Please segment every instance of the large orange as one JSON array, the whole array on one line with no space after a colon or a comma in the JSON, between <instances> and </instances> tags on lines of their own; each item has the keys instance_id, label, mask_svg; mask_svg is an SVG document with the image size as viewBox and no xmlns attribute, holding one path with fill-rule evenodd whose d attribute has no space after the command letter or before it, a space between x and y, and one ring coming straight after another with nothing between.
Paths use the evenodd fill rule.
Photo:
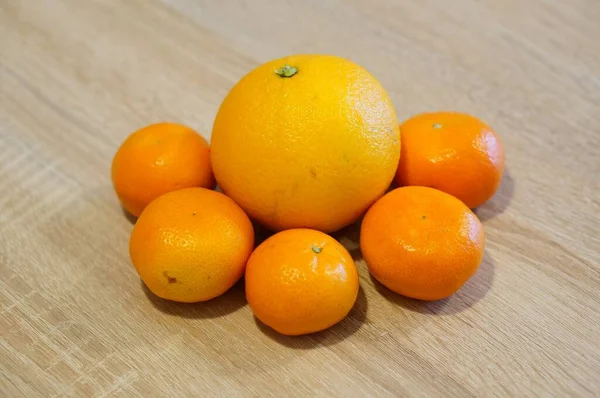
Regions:
<instances>
[{"instance_id":1,"label":"large orange","mask_svg":"<svg viewBox=\"0 0 600 398\"><path fill-rule=\"evenodd\" d=\"M502 144L496 133L487 125L475 117L465 114L449 112L438 112L419 115L409 119L400 126L402 141L402 152L396 179L399 185L415 185L432 187L454 195L471 208L479 206L491 198L496 191L502 178L505 157Z\"/></svg>"},{"instance_id":2,"label":"large orange","mask_svg":"<svg viewBox=\"0 0 600 398\"><path fill-rule=\"evenodd\" d=\"M297 335L315 332L328 328L343 319L350 311L356 300L359 287L358 274L352 258L346 249L333 238L319 231L307 229L292 229L274 234L255 249L248 261L245 278L247 300L252 310L257 318L280 333L288 335Z\"/></svg>"},{"instance_id":3,"label":"large orange","mask_svg":"<svg viewBox=\"0 0 600 398\"><path fill-rule=\"evenodd\" d=\"M371 273L377 280L390 289L405 296L425 300L434 300L446 298L458 290L476 271L482 259L484 248L484 233L481 223L472 211L457 198L433 188L412 186L395 189L387 194L373 205L366 214L361 226L360 243L361 251Z\"/></svg>"},{"instance_id":4,"label":"large orange","mask_svg":"<svg viewBox=\"0 0 600 398\"><path fill-rule=\"evenodd\" d=\"M134 226L130 239L130 254L132 262L143 281L150 290L159 297L180 302L195 302L208 300L222 294L232 286L243 274L246 262L253 248L254 242L253 228L249 219L242 209L226 196L218 192L201 188L189 188L166 194L151 202L142 213Z\"/></svg>"},{"instance_id":5,"label":"large orange","mask_svg":"<svg viewBox=\"0 0 600 398\"><path fill-rule=\"evenodd\" d=\"M304 227L331 232L351 223L361 216L374 201L384 193L394 176L400 153L399 131L396 115L389 96L376 79L362 67L340 57L320 55L297 55L271 61L253 70L239 81L223 101L215 120L211 141L211 157L216 178L223 191L233 198L251 217L273 230Z\"/></svg>"},{"instance_id":6,"label":"large orange","mask_svg":"<svg viewBox=\"0 0 600 398\"><path fill-rule=\"evenodd\" d=\"M184 188L195 187L214 188L215 184L210 162L209 146L206 140L192 129L183 125L171 123L158 123L143 128L130 135L119 148L113 160L111 173L115 190L123 206L128 212L137 217L152 200L165 193Z\"/></svg>"}]
</instances>

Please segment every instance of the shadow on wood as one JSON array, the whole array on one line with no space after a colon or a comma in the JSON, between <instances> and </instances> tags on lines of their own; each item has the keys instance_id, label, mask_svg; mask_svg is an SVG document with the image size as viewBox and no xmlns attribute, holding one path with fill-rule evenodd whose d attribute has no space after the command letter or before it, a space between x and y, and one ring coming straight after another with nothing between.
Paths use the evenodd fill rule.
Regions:
<instances>
[{"instance_id":1,"label":"shadow on wood","mask_svg":"<svg viewBox=\"0 0 600 398\"><path fill-rule=\"evenodd\" d=\"M480 220L483 222L499 215L506 211L510 204L514 195L515 182L508 169L506 167L499 187L494 196L490 200L479 207L473 210Z\"/></svg>"},{"instance_id":2,"label":"shadow on wood","mask_svg":"<svg viewBox=\"0 0 600 398\"><path fill-rule=\"evenodd\" d=\"M295 349L312 349L337 344L358 331L366 320L367 310L367 303L365 294L361 286L360 287L355 305L347 316L342 321L328 329L323 331L305 335L297 336L287 336L280 334L263 323L255 317L255 321L259 329L270 338L287 347Z\"/></svg>"},{"instance_id":3,"label":"shadow on wood","mask_svg":"<svg viewBox=\"0 0 600 398\"><path fill-rule=\"evenodd\" d=\"M247 302L245 296L244 280L243 278L230 289L222 295L213 299L204 302L194 303L182 303L166 300L159 297L152 293L143 282L141 282L142 288L151 303L155 308L164 313L170 315L193 319L204 319L221 317L231 313L245 306Z\"/></svg>"},{"instance_id":4,"label":"shadow on wood","mask_svg":"<svg viewBox=\"0 0 600 398\"><path fill-rule=\"evenodd\" d=\"M363 259L362 254L360 250L360 232L362 216L358 221L330 235L340 242L348 251L351 255L355 262Z\"/></svg>"},{"instance_id":5,"label":"shadow on wood","mask_svg":"<svg viewBox=\"0 0 600 398\"><path fill-rule=\"evenodd\" d=\"M134 226L137 220L137 217L136 217L130 213L122 206L121 205L121 209L126 219Z\"/></svg>"},{"instance_id":6,"label":"shadow on wood","mask_svg":"<svg viewBox=\"0 0 600 398\"><path fill-rule=\"evenodd\" d=\"M458 313L466 310L485 297L492 285L494 276L494 264L492 259L486 251L482 263L476 273L453 295L446 299L434 301L425 301L409 298L398 294L388 289L371 276L371 278L376 289L384 298L408 310L424 314L437 315L445 315Z\"/></svg>"}]
</instances>

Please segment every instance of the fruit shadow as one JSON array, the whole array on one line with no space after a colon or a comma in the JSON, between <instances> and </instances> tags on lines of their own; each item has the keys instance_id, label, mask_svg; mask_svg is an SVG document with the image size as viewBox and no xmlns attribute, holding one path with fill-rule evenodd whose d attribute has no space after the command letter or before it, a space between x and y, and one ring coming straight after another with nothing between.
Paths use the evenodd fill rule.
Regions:
<instances>
[{"instance_id":1,"label":"fruit shadow","mask_svg":"<svg viewBox=\"0 0 600 398\"><path fill-rule=\"evenodd\" d=\"M234 312L239 309L245 306L247 302L245 296L245 287L244 280L242 277L235 285L222 295L213 299L204 302L194 303L180 303L160 298L151 292L141 280L142 289L152 305L158 310L168 315L192 319L203 319L218 318Z\"/></svg>"},{"instance_id":2,"label":"fruit shadow","mask_svg":"<svg viewBox=\"0 0 600 398\"><path fill-rule=\"evenodd\" d=\"M331 234L332 236L346 248L354 260L355 262L363 259L362 254L360 250L360 232L362 221L362 216L358 221L342 229Z\"/></svg>"},{"instance_id":3,"label":"fruit shadow","mask_svg":"<svg viewBox=\"0 0 600 398\"><path fill-rule=\"evenodd\" d=\"M494 262L486 250L482 263L473 277L470 278L461 289L448 298L435 301L426 301L409 298L398 294L388 289L378 281L371 275L371 279L375 288L385 299L410 311L428 315L447 315L459 313L468 309L486 296L493 283L494 275Z\"/></svg>"},{"instance_id":4,"label":"fruit shadow","mask_svg":"<svg viewBox=\"0 0 600 398\"><path fill-rule=\"evenodd\" d=\"M257 222L253 220L252 223L254 228L255 240L255 247L256 247L262 243L267 239L276 233L274 232L273 232Z\"/></svg>"},{"instance_id":5,"label":"fruit shadow","mask_svg":"<svg viewBox=\"0 0 600 398\"><path fill-rule=\"evenodd\" d=\"M126 219L134 226L137 221L137 217L136 217L130 213L123 207L121 205L121 209Z\"/></svg>"},{"instance_id":6,"label":"fruit shadow","mask_svg":"<svg viewBox=\"0 0 600 398\"><path fill-rule=\"evenodd\" d=\"M335 325L325 330L310 334L298 336L288 336L280 334L263 323L255 317L255 321L259 329L267 336L278 343L292 349L307 350L334 345L344 340L359 330L362 326L366 319L367 313L367 302L365 294L361 286L359 288L357 299L354 306L348 315L341 321Z\"/></svg>"},{"instance_id":7,"label":"fruit shadow","mask_svg":"<svg viewBox=\"0 0 600 398\"><path fill-rule=\"evenodd\" d=\"M513 198L515 189L515 181L507 167L505 170L499 187L495 194L490 200L479 207L473 210L478 217L483 222L493 218L505 212L509 206Z\"/></svg>"}]
</instances>

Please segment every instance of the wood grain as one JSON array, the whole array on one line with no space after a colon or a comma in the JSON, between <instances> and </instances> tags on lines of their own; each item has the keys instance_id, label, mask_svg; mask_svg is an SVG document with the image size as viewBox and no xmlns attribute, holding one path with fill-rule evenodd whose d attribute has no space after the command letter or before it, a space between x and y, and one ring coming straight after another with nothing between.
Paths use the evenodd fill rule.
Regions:
<instances>
[{"instance_id":1,"label":"wood grain","mask_svg":"<svg viewBox=\"0 0 600 398\"><path fill-rule=\"evenodd\" d=\"M94 396L415 396L600 396L600 159L598 118L600 114L600 2L593 0L456 0L452 2L376 0L236 1L156 0L0 0L0 303L0 395L5 397ZM178 305L159 300L144 289L128 259L127 242L132 225L121 210L110 183L109 164L118 145L133 129L165 119L189 124L209 138L213 118L224 95L245 72L271 58L303 52L336 54L354 60L373 72L390 92L402 120L418 112L447 109L471 112L489 122L504 138L508 168L499 193L478 211L487 231L487 249L484 263L470 282L451 299L427 304L399 297L371 280L357 248L356 226L335 235L352 251L360 270L362 290L356 307L345 321L325 333L297 338L282 338L254 321L240 284L215 301L196 305Z\"/></svg>"}]
</instances>

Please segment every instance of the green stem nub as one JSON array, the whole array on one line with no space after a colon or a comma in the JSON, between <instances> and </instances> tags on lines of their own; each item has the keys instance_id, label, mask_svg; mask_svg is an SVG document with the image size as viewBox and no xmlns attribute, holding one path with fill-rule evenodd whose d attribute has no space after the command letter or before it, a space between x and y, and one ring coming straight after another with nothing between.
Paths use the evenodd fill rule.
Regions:
<instances>
[{"instance_id":1,"label":"green stem nub","mask_svg":"<svg viewBox=\"0 0 600 398\"><path fill-rule=\"evenodd\" d=\"M298 72L297 68L286 64L283 67L276 70L275 71L276 74L283 78L288 78L293 76Z\"/></svg>"},{"instance_id":2,"label":"green stem nub","mask_svg":"<svg viewBox=\"0 0 600 398\"><path fill-rule=\"evenodd\" d=\"M316 252L314 253L319 254L322 250L322 248L321 247L313 246L312 248L313 252Z\"/></svg>"}]
</instances>

